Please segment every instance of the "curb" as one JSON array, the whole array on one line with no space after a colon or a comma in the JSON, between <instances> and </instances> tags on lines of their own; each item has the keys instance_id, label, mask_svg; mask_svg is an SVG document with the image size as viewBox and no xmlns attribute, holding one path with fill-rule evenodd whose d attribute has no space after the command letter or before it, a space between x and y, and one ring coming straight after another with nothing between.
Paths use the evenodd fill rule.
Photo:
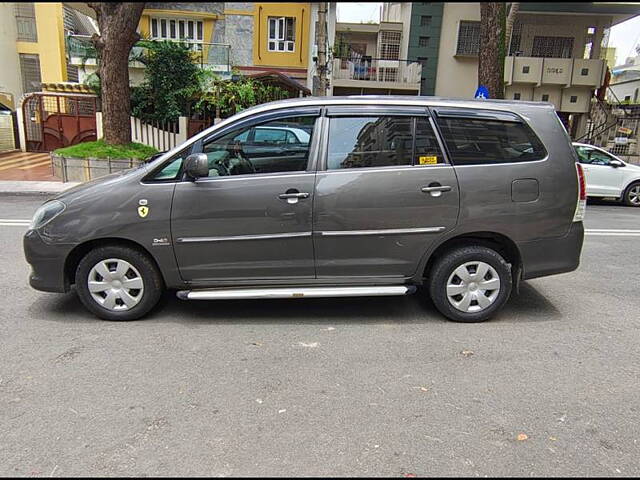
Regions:
<instances>
[{"instance_id":1,"label":"curb","mask_svg":"<svg viewBox=\"0 0 640 480\"><path fill-rule=\"evenodd\" d=\"M65 183L52 181L0 181L0 195L4 196L9 195L56 195L76 186L80 184L80 182L69 182Z\"/></svg>"}]
</instances>

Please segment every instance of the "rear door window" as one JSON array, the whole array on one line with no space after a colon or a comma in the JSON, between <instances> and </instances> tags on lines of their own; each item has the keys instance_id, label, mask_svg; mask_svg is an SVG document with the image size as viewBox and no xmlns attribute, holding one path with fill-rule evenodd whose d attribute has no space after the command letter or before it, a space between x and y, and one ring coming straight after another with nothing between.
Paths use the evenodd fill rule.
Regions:
<instances>
[{"instance_id":1,"label":"rear door window","mask_svg":"<svg viewBox=\"0 0 640 480\"><path fill-rule=\"evenodd\" d=\"M487 119L456 117L442 117L437 119L452 162L456 165L470 165L521 162L539 160L546 156L545 148L529 126L524 123Z\"/></svg>"},{"instance_id":2,"label":"rear door window","mask_svg":"<svg viewBox=\"0 0 640 480\"><path fill-rule=\"evenodd\" d=\"M330 119L327 164L327 170L354 168L421 165L435 165L445 162L435 134L427 117L381 115L379 116L356 116L334 117Z\"/></svg>"}]
</instances>

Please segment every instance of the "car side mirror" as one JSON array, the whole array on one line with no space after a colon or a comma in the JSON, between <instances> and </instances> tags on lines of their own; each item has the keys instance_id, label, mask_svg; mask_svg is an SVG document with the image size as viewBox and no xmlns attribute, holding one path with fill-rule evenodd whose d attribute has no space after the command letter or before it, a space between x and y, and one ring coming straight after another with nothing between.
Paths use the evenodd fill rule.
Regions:
<instances>
[{"instance_id":1,"label":"car side mirror","mask_svg":"<svg viewBox=\"0 0 640 480\"><path fill-rule=\"evenodd\" d=\"M202 177L206 177L209 175L208 158L206 154L202 153L195 153L189 155L185 160L185 168L184 170L187 176L192 179L195 180Z\"/></svg>"},{"instance_id":2,"label":"car side mirror","mask_svg":"<svg viewBox=\"0 0 640 480\"><path fill-rule=\"evenodd\" d=\"M612 167L617 168L624 166L624 163L618 160L617 160L613 159L615 160L610 160L610 162L609 162Z\"/></svg>"}]
</instances>

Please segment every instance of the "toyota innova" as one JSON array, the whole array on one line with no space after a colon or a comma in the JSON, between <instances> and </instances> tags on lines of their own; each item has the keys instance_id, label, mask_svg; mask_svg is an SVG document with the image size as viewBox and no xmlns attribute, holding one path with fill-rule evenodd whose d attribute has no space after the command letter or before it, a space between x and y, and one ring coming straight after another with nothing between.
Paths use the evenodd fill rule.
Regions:
<instances>
[{"instance_id":1,"label":"toyota innova","mask_svg":"<svg viewBox=\"0 0 640 480\"><path fill-rule=\"evenodd\" d=\"M157 303L165 289L175 290L182 300L248 299L404 295L418 292L429 295L438 311L453 321L474 322L489 319L505 304L521 280L572 271L578 267L582 244L586 193L583 174L568 135L550 103L442 99L430 97L358 96L290 99L252 107L202 132L143 166L82 184L41 205L24 237L24 253L32 268L30 284L39 291L68 292L73 284L83 305L101 319L130 320L145 316Z\"/></svg>"}]
</instances>

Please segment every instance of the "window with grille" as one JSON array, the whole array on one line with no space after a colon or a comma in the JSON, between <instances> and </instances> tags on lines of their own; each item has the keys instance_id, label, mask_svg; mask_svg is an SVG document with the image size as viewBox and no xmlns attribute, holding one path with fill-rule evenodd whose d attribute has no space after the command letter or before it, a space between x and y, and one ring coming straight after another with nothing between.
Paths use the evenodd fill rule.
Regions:
<instances>
[{"instance_id":1,"label":"window with grille","mask_svg":"<svg viewBox=\"0 0 640 480\"><path fill-rule=\"evenodd\" d=\"M420 19L420 26L423 27L429 27L431 24L432 17L430 16L421 16Z\"/></svg>"},{"instance_id":2,"label":"window with grille","mask_svg":"<svg viewBox=\"0 0 640 480\"><path fill-rule=\"evenodd\" d=\"M557 58L572 58L574 38L570 37L539 36L535 36L533 40L532 57Z\"/></svg>"},{"instance_id":3,"label":"window with grille","mask_svg":"<svg viewBox=\"0 0 640 480\"><path fill-rule=\"evenodd\" d=\"M380 58L384 60L398 60L399 58L401 37L401 32L386 31L382 31L380 34Z\"/></svg>"},{"instance_id":4,"label":"window with grille","mask_svg":"<svg viewBox=\"0 0 640 480\"><path fill-rule=\"evenodd\" d=\"M478 55L480 39L480 22L474 21L461 21L459 25L458 37L456 51L456 55Z\"/></svg>"},{"instance_id":5,"label":"window with grille","mask_svg":"<svg viewBox=\"0 0 640 480\"><path fill-rule=\"evenodd\" d=\"M268 17L268 51L283 52L293 52L295 48L295 25L296 19L292 17Z\"/></svg>"},{"instance_id":6,"label":"window with grille","mask_svg":"<svg viewBox=\"0 0 640 480\"><path fill-rule=\"evenodd\" d=\"M34 3L16 3L14 5L14 11L17 29L17 40L22 41L37 42L37 34L35 14Z\"/></svg>"},{"instance_id":7,"label":"window with grille","mask_svg":"<svg viewBox=\"0 0 640 480\"><path fill-rule=\"evenodd\" d=\"M423 47L425 48L429 46L429 37L421 37L423 36L419 37L419 47Z\"/></svg>"},{"instance_id":8,"label":"window with grille","mask_svg":"<svg viewBox=\"0 0 640 480\"><path fill-rule=\"evenodd\" d=\"M41 85L41 72L40 68L39 55L35 54L19 54L21 74L23 85L23 91L24 93L40 91Z\"/></svg>"},{"instance_id":9,"label":"window with grille","mask_svg":"<svg viewBox=\"0 0 640 480\"><path fill-rule=\"evenodd\" d=\"M164 40L185 41L193 45L193 50L202 51L203 33L203 22L198 20L179 18L151 18L151 39Z\"/></svg>"}]
</instances>

